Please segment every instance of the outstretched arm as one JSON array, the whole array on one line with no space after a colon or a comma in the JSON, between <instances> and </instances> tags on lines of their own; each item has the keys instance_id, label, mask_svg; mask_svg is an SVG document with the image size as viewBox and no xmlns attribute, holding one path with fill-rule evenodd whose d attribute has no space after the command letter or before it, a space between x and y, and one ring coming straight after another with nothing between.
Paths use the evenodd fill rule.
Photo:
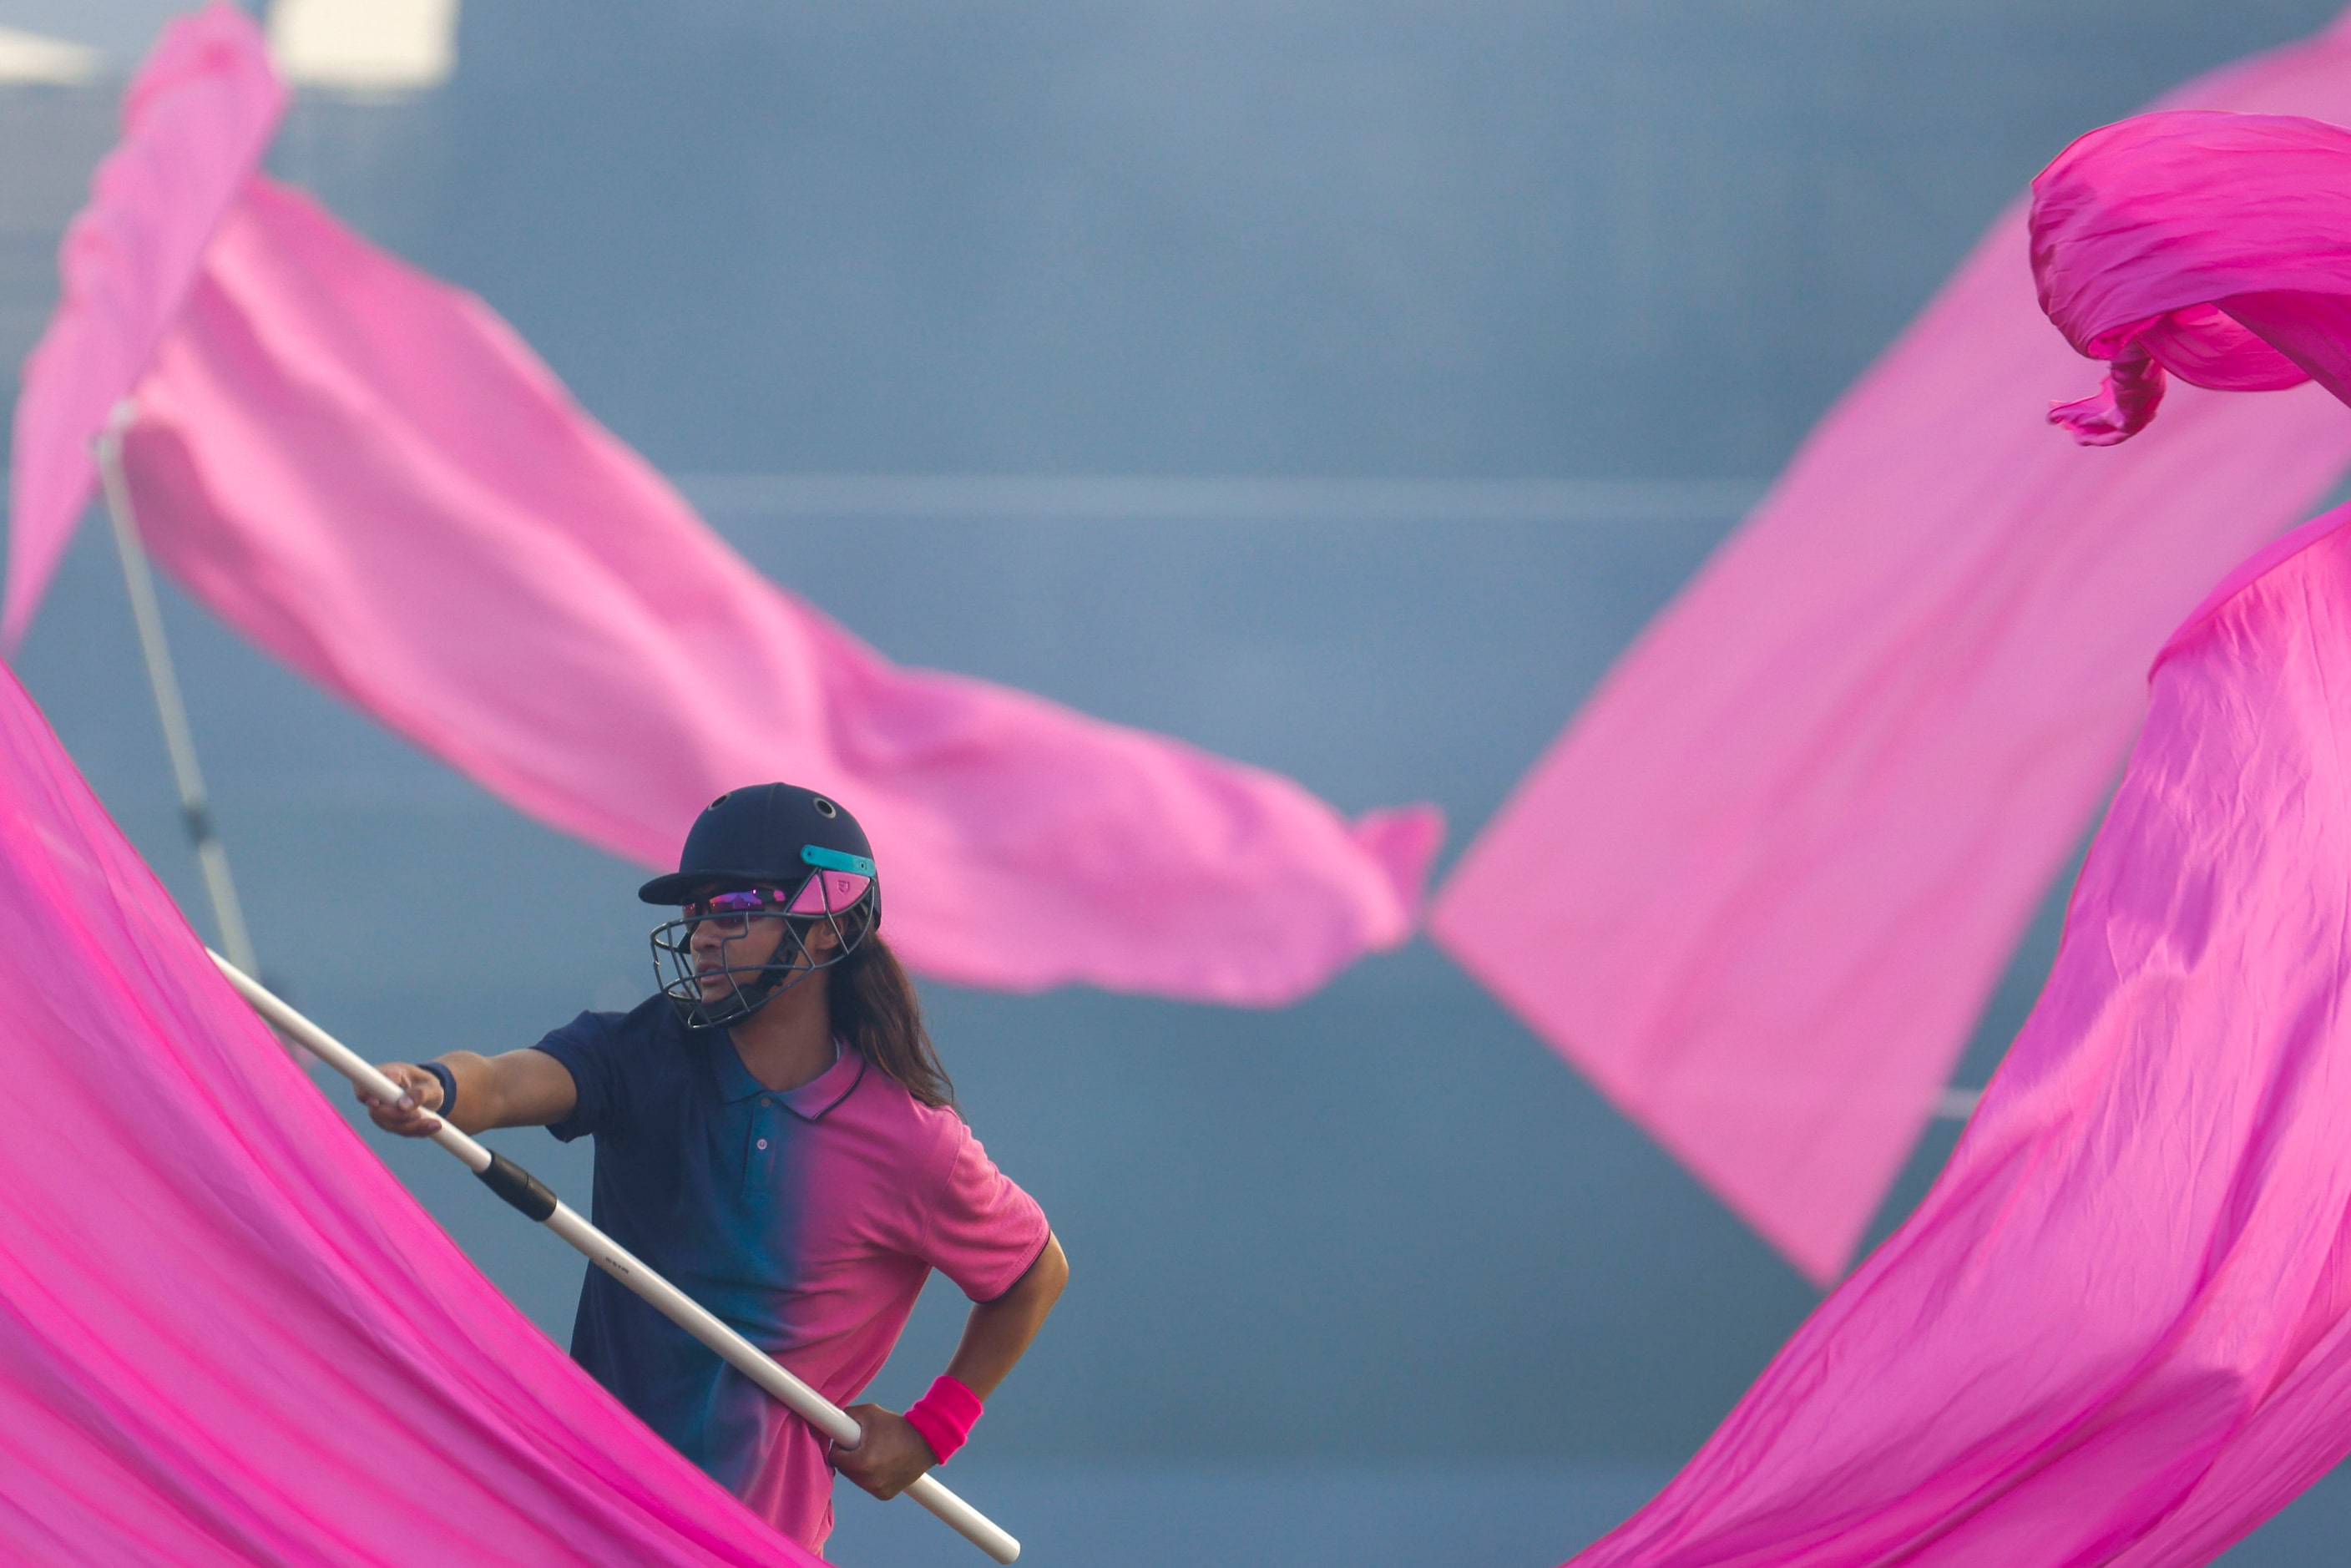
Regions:
<instances>
[{"instance_id":1,"label":"outstretched arm","mask_svg":"<svg viewBox=\"0 0 2351 1568\"><path fill-rule=\"evenodd\" d=\"M436 1060L450 1071L457 1088L455 1113L448 1119L461 1131L470 1134L500 1127L547 1124L569 1117L577 1103L577 1090L569 1071L553 1057L534 1048L487 1057L470 1051L453 1051ZM359 1093L376 1126L405 1137L426 1137L438 1129L443 1090L437 1077L413 1063L383 1063L381 1070L405 1091L402 1101L389 1107Z\"/></svg>"},{"instance_id":2,"label":"outstretched arm","mask_svg":"<svg viewBox=\"0 0 2351 1568\"><path fill-rule=\"evenodd\" d=\"M1050 1236L1043 1251L1014 1287L998 1299L974 1304L946 1374L984 1399L992 1394L1025 1354L1067 1283L1070 1267L1057 1239ZM924 1437L900 1415L871 1403L851 1406L847 1412L863 1428L863 1439L855 1450L834 1449L833 1461L838 1471L880 1499L891 1499L938 1462Z\"/></svg>"}]
</instances>

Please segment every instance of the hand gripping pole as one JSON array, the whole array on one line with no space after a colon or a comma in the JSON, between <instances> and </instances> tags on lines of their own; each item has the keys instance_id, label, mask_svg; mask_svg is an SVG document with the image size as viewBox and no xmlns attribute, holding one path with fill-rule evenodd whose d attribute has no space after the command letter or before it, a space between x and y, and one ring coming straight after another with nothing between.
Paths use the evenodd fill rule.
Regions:
<instances>
[{"instance_id":1,"label":"hand gripping pole","mask_svg":"<svg viewBox=\"0 0 2351 1568\"><path fill-rule=\"evenodd\" d=\"M518 1164L486 1148L444 1119L430 1138L452 1154L511 1206L556 1233L601 1270L636 1293L841 1448L854 1448L862 1433L853 1419L571 1209ZM211 957L237 991L277 1030L309 1050L371 1097L391 1104L405 1092L390 1079L216 952ZM1001 1564L1012 1564L1020 1554L1019 1542L925 1473L902 1494L915 1500Z\"/></svg>"}]
</instances>

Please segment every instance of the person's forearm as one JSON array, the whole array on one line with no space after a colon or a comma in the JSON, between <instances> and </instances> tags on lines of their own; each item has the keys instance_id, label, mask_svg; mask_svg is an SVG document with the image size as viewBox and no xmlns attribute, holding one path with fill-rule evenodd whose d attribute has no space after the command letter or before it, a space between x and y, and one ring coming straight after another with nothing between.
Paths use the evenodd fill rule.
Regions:
<instances>
[{"instance_id":1,"label":"person's forearm","mask_svg":"<svg viewBox=\"0 0 2351 1568\"><path fill-rule=\"evenodd\" d=\"M447 1069L457 1088L454 1110L442 1106L427 1107L462 1131L472 1134L504 1124L496 1118L496 1076L489 1059L470 1051L458 1051L434 1059L437 1064Z\"/></svg>"},{"instance_id":2,"label":"person's forearm","mask_svg":"<svg viewBox=\"0 0 2351 1568\"><path fill-rule=\"evenodd\" d=\"M356 1090L376 1126L402 1137L429 1137L445 1122L467 1134L497 1127L549 1124L570 1116L577 1103L577 1091L569 1071L552 1057L532 1048L492 1057L457 1051L438 1058L434 1065L450 1076L451 1085L441 1084L437 1073L411 1062L382 1062L380 1069L400 1087L402 1098L392 1103L377 1103L363 1086ZM455 1090L454 1103L444 1097L451 1087Z\"/></svg>"},{"instance_id":3,"label":"person's forearm","mask_svg":"<svg viewBox=\"0 0 2351 1568\"><path fill-rule=\"evenodd\" d=\"M993 1394L1028 1349L1067 1284L1069 1265L1057 1239L1049 1239L1044 1250L1020 1281L1002 1297L971 1307L962 1337L946 1372L984 1400Z\"/></svg>"},{"instance_id":4,"label":"person's forearm","mask_svg":"<svg viewBox=\"0 0 2351 1568\"><path fill-rule=\"evenodd\" d=\"M504 1127L541 1124L569 1111L569 1077L564 1071L537 1052L511 1052L490 1058L470 1051L454 1051L434 1060L450 1071L457 1089L455 1111L446 1118L461 1131L470 1134Z\"/></svg>"}]
</instances>

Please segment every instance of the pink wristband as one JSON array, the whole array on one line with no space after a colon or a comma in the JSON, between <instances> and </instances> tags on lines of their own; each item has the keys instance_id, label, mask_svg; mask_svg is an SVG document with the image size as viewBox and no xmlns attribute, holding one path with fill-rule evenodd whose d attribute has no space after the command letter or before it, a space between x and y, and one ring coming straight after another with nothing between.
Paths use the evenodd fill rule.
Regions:
<instances>
[{"instance_id":1,"label":"pink wristband","mask_svg":"<svg viewBox=\"0 0 2351 1568\"><path fill-rule=\"evenodd\" d=\"M963 1446L984 1410L981 1399L956 1378L943 1375L935 1380L928 1391L904 1412L904 1418L917 1430L942 1465Z\"/></svg>"}]
</instances>

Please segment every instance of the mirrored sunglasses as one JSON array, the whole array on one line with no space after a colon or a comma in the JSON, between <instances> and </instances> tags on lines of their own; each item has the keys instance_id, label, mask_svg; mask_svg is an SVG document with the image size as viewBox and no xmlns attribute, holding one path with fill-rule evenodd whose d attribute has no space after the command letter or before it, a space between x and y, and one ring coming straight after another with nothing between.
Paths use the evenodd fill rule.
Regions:
<instances>
[{"instance_id":1,"label":"mirrored sunglasses","mask_svg":"<svg viewBox=\"0 0 2351 1568\"><path fill-rule=\"evenodd\" d=\"M781 907L784 895L777 889L751 889L717 893L702 899L691 901L683 905L682 914L684 918L697 920L726 915L743 915L767 908Z\"/></svg>"},{"instance_id":2,"label":"mirrored sunglasses","mask_svg":"<svg viewBox=\"0 0 2351 1568\"><path fill-rule=\"evenodd\" d=\"M846 910L862 895L870 883L870 877L838 872L820 871L806 878L794 895L772 887L721 892L683 905L682 915L687 920L729 919L739 923L754 913L777 910L794 915L820 915Z\"/></svg>"}]
</instances>

